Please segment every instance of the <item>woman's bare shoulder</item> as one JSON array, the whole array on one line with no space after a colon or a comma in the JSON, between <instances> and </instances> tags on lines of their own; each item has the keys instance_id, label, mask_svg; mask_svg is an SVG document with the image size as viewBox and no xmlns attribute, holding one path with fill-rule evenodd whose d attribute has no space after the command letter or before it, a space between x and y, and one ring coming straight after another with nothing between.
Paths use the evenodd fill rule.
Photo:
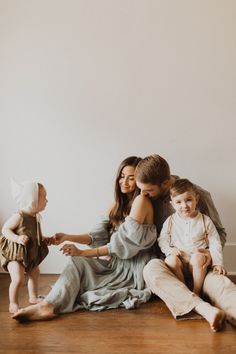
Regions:
<instances>
[{"instance_id":1,"label":"woman's bare shoulder","mask_svg":"<svg viewBox=\"0 0 236 354\"><path fill-rule=\"evenodd\" d=\"M135 204L137 206L142 206L140 207L147 206L145 207L152 206L152 204L149 198L148 197L141 194L140 194L134 199L133 204Z\"/></svg>"}]
</instances>

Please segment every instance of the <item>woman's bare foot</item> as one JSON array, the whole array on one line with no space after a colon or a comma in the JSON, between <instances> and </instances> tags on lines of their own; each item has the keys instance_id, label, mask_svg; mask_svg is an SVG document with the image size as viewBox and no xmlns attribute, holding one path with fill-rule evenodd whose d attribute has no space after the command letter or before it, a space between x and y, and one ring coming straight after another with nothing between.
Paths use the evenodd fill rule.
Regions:
<instances>
[{"instance_id":1,"label":"woman's bare foot","mask_svg":"<svg viewBox=\"0 0 236 354\"><path fill-rule=\"evenodd\" d=\"M49 320L54 318L55 317L53 305L48 302L44 301L43 301L39 303L38 304L29 306L25 308L19 310L11 317L19 321L23 321L44 320Z\"/></svg>"},{"instance_id":2,"label":"woman's bare foot","mask_svg":"<svg viewBox=\"0 0 236 354\"><path fill-rule=\"evenodd\" d=\"M29 298L29 303L32 304L37 304L43 301L44 298L39 296L37 297L33 297Z\"/></svg>"},{"instance_id":3,"label":"woman's bare foot","mask_svg":"<svg viewBox=\"0 0 236 354\"><path fill-rule=\"evenodd\" d=\"M13 314L17 312L19 309L19 307L17 303L10 303L9 306L9 312Z\"/></svg>"},{"instance_id":4,"label":"woman's bare foot","mask_svg":"<svg viewBox=\"0 0 236 354\"><path fill-rule=\"evenodd\" d=\"M201 302L196 308L195 306L195 311L205 318L209 323L211 328L214 332L220 331L221 330L224 323L225 317L225 313L221 310L205 302Z\"/></svg>"}]
</instances>

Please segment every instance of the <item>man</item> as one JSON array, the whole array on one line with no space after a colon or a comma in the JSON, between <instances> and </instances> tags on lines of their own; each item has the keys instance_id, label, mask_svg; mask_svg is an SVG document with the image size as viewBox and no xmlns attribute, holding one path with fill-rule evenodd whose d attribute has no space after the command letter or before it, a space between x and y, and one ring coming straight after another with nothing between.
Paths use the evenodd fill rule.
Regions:
<instances>
[{"instance_id":1,"label":"man","mask_svg":"<svg viewBox=\"0 0 236 354\"><path fill-rule=\"evenodd\" d=\"M226 276L215 274L210 270L206 276L203 286L203 292L216 307L212 306L190 291L188 287L177 278L171 271L162 259L153 259L144 267L144 279L151 290L165 302L175 318L190 318L192 311L201 315L209 322L213 331L221 330L223 320L223 313L227 315L227 320L232 324L236 326L236 286ZM141 193L149 197L152 201L154 212L154 218L158 233L159 234L164 222L174 211L171 205L169 190L177 176L170 175L170 169L166 160L160 156L155 154L142 159L139 163L136 168L135 176L137 185L140 189ZM200 187L195 185L197 191L199 196L198 208L200 212L209 216L215 225L220 236L222 247L224 246L226 239L226 232L222 225L217 211L212 200L210 193ZM158 258L163 258L159 248L158 251Z\"/></svg>"}]
</instances>

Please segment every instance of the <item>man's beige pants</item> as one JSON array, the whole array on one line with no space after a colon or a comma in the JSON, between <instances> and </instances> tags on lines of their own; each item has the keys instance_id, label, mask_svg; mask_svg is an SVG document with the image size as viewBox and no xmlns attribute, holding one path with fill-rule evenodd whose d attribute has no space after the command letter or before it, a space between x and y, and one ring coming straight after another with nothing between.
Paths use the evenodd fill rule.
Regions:
<instances>
[{"instance_id":1,"label":"man's beige pants","mask_svg":"<svg viewBox=\"0 0 236 354\"><path fill-rule=\"evenodd\" d=\"M173 315L176 319L188 314L198 305L203 301L202 299L188 289L188 287L176 278L176 277L163 261L159 259L152 259L145 267L143 272L145 281L147 285L151 290L151 291L163 300ZM208 272L204 281L203 290L204 294L208 296L212 304L220 309L224 310L231 323L236 324L236 285L229 280L226 276L215 274L212 272Z\"/></svg>"}]
</instances>

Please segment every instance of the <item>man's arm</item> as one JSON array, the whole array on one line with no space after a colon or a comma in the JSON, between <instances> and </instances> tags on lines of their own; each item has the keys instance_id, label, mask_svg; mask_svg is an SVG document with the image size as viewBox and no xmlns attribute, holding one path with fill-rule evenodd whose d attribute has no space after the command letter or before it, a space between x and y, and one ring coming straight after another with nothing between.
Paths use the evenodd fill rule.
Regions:
<instances>
[{"instance_id":1,"label":"man's arm","mask_svg":"<svg viewBox=\"0 0 236 354\"><path fill-rule=\"evenodd\" d=\"M218 212L215 206L211 196L209 192L205 190L198 186L196 186L200 197L199 199L198 206L199 211L209 216L213 222L220 236L222 247L224 247L226 240L227 235L225 230L223 226L222 225Z\"/></svg>"}]
</instances>

